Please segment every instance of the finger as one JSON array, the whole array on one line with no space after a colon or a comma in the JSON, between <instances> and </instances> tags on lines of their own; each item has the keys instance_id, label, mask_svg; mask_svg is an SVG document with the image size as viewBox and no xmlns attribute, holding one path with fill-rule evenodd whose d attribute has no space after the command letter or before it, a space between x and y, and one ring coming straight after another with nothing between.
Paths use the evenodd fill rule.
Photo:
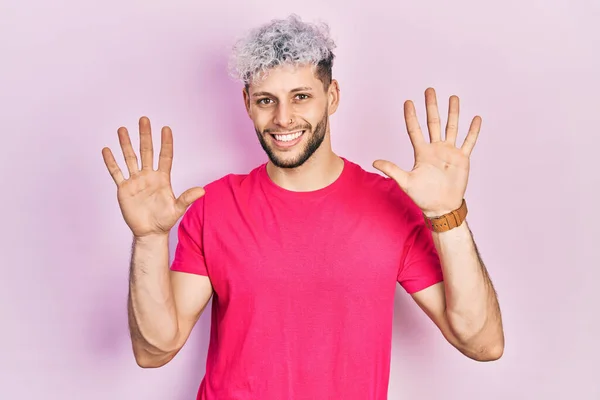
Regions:
<instances>
[{"instance_id":1,"label":"finger","mask_svg":"<svg viewBox=\"0 0 600 400\"><path fill-rule=\"evenodd\" d=\"M446 136L445 140L450 143L455 145L458 132L459 115L460 109L459 98L454 95L449 98L449 104L448 119L445 132Z\"/></svg>"},{"instance_id":2,"label":"finger","mask_svg":"<svg viewBox=\"0 0 600 400\"><path fill-rule=\"evenodd\" d=\"M476 116L471 123L469 131L461 148L462 152L467 156L471 156L470 155L476 143L480 130L482 122L482 117Z\"/></svg>"},{"instance_id":3,"label":"finger","mask_svg":"<svg viewBox=\"0 0 600 400\"><path fill-rule=\"evenodd\" d=\"M408 178L409 174L405 171L400 168L393 163L385 160L377 160L373 163L373 167L380 171L389 177L396 181L401 188L406 191L407 190Z\"/></svg>"},{"instance_id":4,"label":"finger","mask_svg":"<svg viewBox=\"0 0 600 400\"><path fill-rule=\"evenodd\" d=\"M196 187L187 190L180 195L176 202L177 207L182 215L191 204L201 197L205 194L204 188L200 187Z\"/></svg>"},{"instance_id":5,"label":"finger","mask_svg":"<svg viewBox=\"0 0 600 400\"><path fill-rule=\"evenodd\" d=\"M439 113L435 91L433 88L428 88L425 92L425 98L427 118L427 124L431 143L441 141L441 126Z\"/></svg>"},{"instance_id":6,"label":"finger","mask_svg":"<svg viewBox=\"0 0 600 400\"><path fill-rule=\"evenodd\" d=\"M173 155L173 138L171 129L166 126L161 129L161 147L159 155L158 170L163 172L170 173L172 165Z\"/></svg>"},{"instance_id":7,"label":"finger","mask_svg":"<svg viewBox=\"0 0 600 400\"><path fill-rule=\"evenodd\" d=\"M413 102L409 100L404 103L404 114L406 126L407 131L412 144L415 149L421 145L425 142L418 120Z\"/></svg>"},{"instance_id":8,"label":"finger","mask_svg":"<svg viewBox=\"0 0 600 400\"><path fill-rule=\"evenodd\" d=\"M115 183L119 186L125 179L110 149L106 147L102 149L102 155L106 166Z\"/></svg>"},{"instance_id":9,"label":"finger","mask_svg":"<svg viewBox=\"0 0 600 400\"><path fill-rule=\"evenodd\" d=\"M138 160L136 155L133 149L127 129L124 127L118 128L118 134L119 140L123 154L130 176L139 171L138 166Z\"/></svg>"},{"instance_id":10,"label":"finger","mask_svg":"<svg viewBox=\"0 0 600 400\"><path fill-rule=\"evenodd\" d=\"M140 142L140 150L141 162L142 170L147 169L153 169L153 145L151 133L151 127L149 119L146 117L142 117L139 122Z\"/></svg>"}]
</instances>

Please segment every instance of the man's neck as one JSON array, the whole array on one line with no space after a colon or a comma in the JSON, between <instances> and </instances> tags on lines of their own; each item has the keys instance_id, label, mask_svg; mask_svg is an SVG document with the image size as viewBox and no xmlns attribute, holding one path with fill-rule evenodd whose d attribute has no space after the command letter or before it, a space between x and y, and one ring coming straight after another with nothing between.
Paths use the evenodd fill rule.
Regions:
<instances>
[{"instance_id":1,"label":"man's neck","mask_svg":"<svg viewBox=\"0 0 600 400\"><path fill-rule=\"evenodd\" d=\"M321 189L333 183L341 174L344 167L344 163L341 157L330 151L323 154L315 154L300 167L292 169L277 168L270 161L267 165L267 172L271 180L279 186L287 190L302 192L313 191Z\"/></svg>"}]
</instances>

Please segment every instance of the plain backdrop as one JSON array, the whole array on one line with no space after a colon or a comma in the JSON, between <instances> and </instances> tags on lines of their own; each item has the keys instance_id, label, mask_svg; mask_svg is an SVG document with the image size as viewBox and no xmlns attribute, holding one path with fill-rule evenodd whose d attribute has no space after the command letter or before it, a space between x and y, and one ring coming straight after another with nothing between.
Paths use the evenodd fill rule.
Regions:
<instances>
[{"instance_id":1,"label":"plain backdrop","mask_svg":"<svg viewBox=\"0 0 600 400\"><path fill-rule=\"evenodd\" d=\"M98 399L192 400L203 377L211 311L205 312L184 349L168 366L153 370L140 369L134 362L127 330L126 300L131 238L116 201L116 189L102 161L101 147L110 146L124 168L115 130L122 125L129 127L137 149L137 121L142 114L151 117L156 144L163 124L172 126L175 140L173 183L176 195L191 186L203 185L230 172L244 173L266 160L243 108L240 86L226 75L227 56L235 39L256 25L297 12L304 20L327 22L338 45L334 73L341 86L341 105L331 122L334 150L372 171L371 161L384 157L407 169L413 165L412 149L403 123L402 103L412 98L424 125L424 89L436 87L444 120L450 94L461 97L461 141L472 117L481 114L484 124L472 157L472 171L467 193L470 226L498 291L505 323L506 349L502 360L492 363L475 363L454 350L399 286L397 292L389 399L600 400L600 338L599 181L600 4L596 0L414 1L283 1L103 0L0 0L0 114L1 150L0 398L8 400L59 399Z\"/></svg>"}]
</instances>

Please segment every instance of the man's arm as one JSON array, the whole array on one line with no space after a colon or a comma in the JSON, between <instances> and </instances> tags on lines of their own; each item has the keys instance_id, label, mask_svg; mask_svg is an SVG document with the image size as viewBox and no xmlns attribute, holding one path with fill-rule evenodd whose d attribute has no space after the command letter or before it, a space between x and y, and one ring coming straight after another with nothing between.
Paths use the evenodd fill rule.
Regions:
<instances>
[{"instance_id":1,"label":"man's arm","mask_svg":"<svg viewBox=\"0 0 600 400\"><path fill-rule=\"evenodd\" d=\"M493 361L501 357L504 350L504 335L501 314L495 290L479 254L471 232L465 220L460 226L445 232L432 232L433 239L440 258L444 278L443 282L413 294L412 297L434 322L448 341L466 356L479 361Z\"/></svg>"},{"instance_id":2,"label":"man's arm","mask_svg":"<svg viewBox=\"0 0 600 400\"><path fill-rule=\"evenodd\" d=\"M433 232L433 240L441 261L444 281L412 295L415 300L435 322L449 341L465 354L476 360L496 360L504 353L504 336L500 312L495 291L479 255L466 221L459 226L446 232ZM457 209L464 199L470 170L470 157L480 132L482 121L481 116L475 116L472 120L467 134L461 146L457 146L459 115L459 97L452 95L449 100L447 125L443 137L435 90L429 87L425 92L426 111L429 143L421 131L413 101L404 101L404 116L409 137L414 149L415 161L412 171L405 171L388 160L375 160L373 166L394 180L425 216L440 216Z\"/></svg>"},{"instance_id":3,"label":"man's arm","mask_svg":"<svg viewBox=\"0 0 600 400\"><path fill-rule=\"evenodd\" d=\"M146 238L134 240L130 271L130 280L128 304L128 319L134 355L139 366L145 368L156 368L164 365L173 359L186 342L194 326L208 302L213 292L210 281L207 276L170 271L169 262L168 235L159 235Z\"/></svg>"}]
</instances>

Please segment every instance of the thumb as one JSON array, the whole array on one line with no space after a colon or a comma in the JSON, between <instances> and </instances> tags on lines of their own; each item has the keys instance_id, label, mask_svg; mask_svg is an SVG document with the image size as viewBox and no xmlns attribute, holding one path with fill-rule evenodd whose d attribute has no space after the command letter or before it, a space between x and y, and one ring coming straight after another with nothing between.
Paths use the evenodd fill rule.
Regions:
<instances>
[{"instance_id":1,"label":"thumb","mask_svg":"<svg viewBox=\"0 0 600 400\"><path fill-rule=\"evenodd\" d=\"M176 201L176 206L179 210L182 215L190 205L205 194L205 191L203 187L195 187L189 189L182 193Z\"/></svg>"},{"instance_id":2,"label":"thumb","mask_svg":"<svg viewBox=\"0 0 600 400\"><path fill-rule=\"evenodd\" d=\"M392 179L396 181L399 186L405 191L407 190L409 174L405 171L400 168L393 163L389 161L383 160L377 160L373 162L373 167L380 171Z\"/></svg>"}]
</instances>

